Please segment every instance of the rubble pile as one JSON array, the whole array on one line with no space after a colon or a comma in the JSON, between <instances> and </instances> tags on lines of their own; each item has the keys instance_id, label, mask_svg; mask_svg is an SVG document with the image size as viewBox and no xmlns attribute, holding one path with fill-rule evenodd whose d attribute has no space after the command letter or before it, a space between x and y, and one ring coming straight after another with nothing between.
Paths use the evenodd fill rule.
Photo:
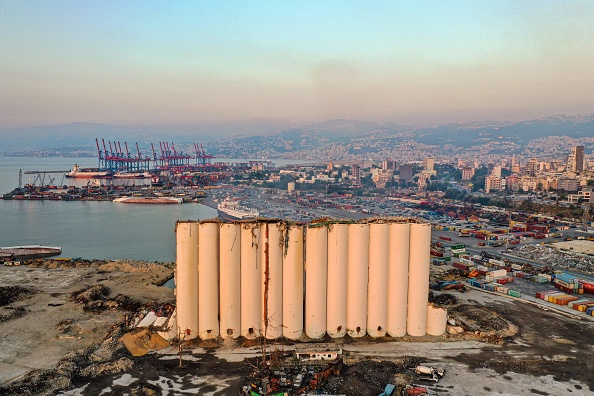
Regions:
<instances>
[{"instance_id":1,"label":"rubble pile","mask_svg":"<svg viewBox=\"0 0 594 396\"><path fill-rule=\"evenodd\" d=\"M12 303L23 299L32 295L35 291L19 286L0 286L0 322L6 322L26 315L28 311L22 307L18 307L8 306Z\"/></svg>"},{"instance_id":2,"label":"rubble pile","mask_svg":"<svg viewBox=\"0 0 594 396\"><path fill-rule=\"evenodd\" d=\"M455 305L459 303L459 299L453 295L448 293L440 293L438 294L431 291L429 294L429 302L434 304L437 305Z\"/></svg>"},{"instance_id":3,"label":"rubble pile","mask_svg":"<svg viewBox=\"0 0 594 396\"><path fill-rule=\"evenodd\" d=\"M0 307L8 305L14 302L22 299L34 293L34 291L20 286L0 286Z\"/></svg>"},{"instance_id":4,"label":"rubble pile","mask_svg":"<svg viewBox=\"0 0 594 396\"><path fill-rule=\"evenodd\" d=\"M0 387L0 394L9 396L46 395L53 395L59 389L63 389L71 386L74 380L82 378L93 378L105 374L115 374L127 371L133 367L134 363L131 359L127 358L125 348L118 341L119 337L123 332L123 323L111 327L107 333L103 342L97 345L71 352L64 356L58 363L55 369L47 370L34 370L23 378L10 384L5 388ZM69 327L69 323L65 322L60 325Z\"/></svg>"},{"instance_id":5,"label":"rubble pile","mask_svg":"<svg viewBox=\"0 0 594 396\"><path fill-rule=\"evenodd\" d=\"M137 260L129 260L125 259L113 261L111 260L88 260L79 258L71 259L45 259L25 260L22 264L32 268L49 269L56 269L58 268L69 269L92 268L102 272L145 273L150 276L153 284L160 286L173 276L174 263L166 262L161 263L157 262L149 262Z\"/></svg>"},{"instance_id":6,"label":"rubble pile","mask_svg":"<svg viewBox=\"0 0 594 396\"><path fill-rule=\"evenodd\" d=\"M346 368L342 376L338 377L331 377L325 387L325 390L337 394L345 394L351 396L376 396L382 393L387 383L392 383L396 374L410 373L409 367L414 367L418 362L414 359L407 359L403 364L398 364L390 361L364 360L357 363Z\"/></svg>"},{"instance_id":7,"label":"rubble pile","mask_svg":"<svg viewBox=\"0 0 594 396\"><path fill-rule=\"evenodd\" d=\"M504 338L512 336L518 332L517 327L509 322L497 313L481 306L463 304L449 309L448 314L458 327L461 327L467 331L472 332L482 340L489 342L499 343Z\"/></svg>"},{"instance_id":8,"label":"rubble pile","mask_svg":"<svg viewBox=\"0 0 594 396\"><path fill-rule=\"evenodd\" d=\"M27 314L28 311L24 308L20 307L0 307L0 322L7 322L7 321L19 318Z\"/></svg>"},{"instance_id":9,"label":"rubble pile","mask_svg":"<svg viewBox=\"0 0 594 396\"><path fill-rule=\"evenodd\" d=\"M121 294L119 294L112 299L109 299L110 289L102 285L93 285L71 293L69 300L80 304L83 306L83 310L87 312L99 313L111 309L119 309L129 311L135 311L139 308L140 304L129 297Z\"/></svg>"},{"instance_id":10,"label":"rubble pile","mask_svg":"<svg viewBox=\"0 0 594 396\"><path fill-rule=\"evenodd\" d=\"M556 248L544 245L525 245L516 249L510 253L516 256L537 261L554 267L579 271L591 274L594 274L594 258L586 255L558 249Z\"/></svg>"}]
</instances>

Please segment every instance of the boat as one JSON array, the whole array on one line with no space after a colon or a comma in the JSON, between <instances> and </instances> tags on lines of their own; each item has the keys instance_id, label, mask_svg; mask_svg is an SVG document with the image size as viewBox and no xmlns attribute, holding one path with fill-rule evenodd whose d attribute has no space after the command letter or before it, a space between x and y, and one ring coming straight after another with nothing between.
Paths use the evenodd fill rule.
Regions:
<instances>
[{"instance_id":1,"label":"boat","mask_svg":"<svg viewBox=\"0 0 594 396\"><path fill-rule=\"evenodd\" d=\"M27 246L0 247L0 261L11 261L15 259L20 259L35 258L55 256L61 254L62 250L63 249L59 246L25 245Z\"/></svg>"},{"instance_id":2,"label":"boat","mask_svg":"<svg viewBox=\"0 0 594 396\"><path fill-rule=\"evenodd\" d=\"M72 171L66 174L65 177L70 178L84 178L88 179L99 178L108 178L112 176L112 172L105 170L101 170L97 168L82 168L76 164L75 164Z\"/></svg>"},{"instance_id":3,"label":"boat","mask_svg":"<svg viewBox=\"0 0 594 396\"><path fill-rule=\"evenodd\" d=\"M178 197L121 197L113 200L113 202L123 203L144 204L179 204L183 203L183 199Z\"/></svg>"},{"instance_id":4,"label":"boat","mask_svg":"<svg viewBox=\"0 0 594 396\"><path fill-rule=\"evenodd\" d=\"M150 172L146 171L144 172L116 172L113 176L114 178L133 179L137 179L141 178L146 179L151 179L154 177L153 176Z\"/></svg>"},{"instance_id":5,"label":"boat","mask_svg":"<svg viewBox=\"0 0 594 396\"><path fill-rule=\"evenodd\" d=\"M219 218L229 221L252 219L259 217L259 211L256 209L247 207L241 205L239 201L231 200L230 198L226 198L226 199L218 203L217 207L218 213Z\"/></svg>"}]
</instances>

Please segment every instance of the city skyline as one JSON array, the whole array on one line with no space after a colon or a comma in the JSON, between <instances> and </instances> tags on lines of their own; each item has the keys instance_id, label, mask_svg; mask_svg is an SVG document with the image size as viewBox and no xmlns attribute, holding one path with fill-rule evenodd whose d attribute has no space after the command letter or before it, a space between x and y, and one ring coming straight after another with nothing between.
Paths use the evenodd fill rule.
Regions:
<instances>
[{"instance_id":1,"label":"city skyline","mask_svg":"<svg viewBox=\"0 0 594 396\"><path fill-rule=\"evenodd\" d=\"M586 2L417 2L413 3L301 2L294 4L254 2L206 3L167 3L125 2L82 3L29 1L0 3L0 33L4 39L0 44L0 129L87 122L123 125L181 126L265 119L279 120L290 124L344 118L383 122L422 123L492 119L524 120L557 114L594 113L594 99L588 89L594 82L591 72L594 59L594 4Z\"/></svg>"}]
</instances>

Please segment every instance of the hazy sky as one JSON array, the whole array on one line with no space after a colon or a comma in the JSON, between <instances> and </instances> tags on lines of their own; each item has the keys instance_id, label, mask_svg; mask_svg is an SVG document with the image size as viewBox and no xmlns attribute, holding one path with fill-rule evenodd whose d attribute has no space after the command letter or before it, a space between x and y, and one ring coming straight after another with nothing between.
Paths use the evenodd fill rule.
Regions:
<instances>
[{"instance_id":1,"label":"hazy sky","mask_svg":"<svg viewBox=\"0 0 594 396\"><path fill-rule=\"evenodd\" d=\"M313 121L340 118L403 122L448 121L487 119L525 119L562 113L573 114L594 112L594 1L504 1L416 1L260 1L57 1L0 0L0 128L82 122L130 125L189 125L198 123L267 118Z\"/></svg>"}]
</instances>

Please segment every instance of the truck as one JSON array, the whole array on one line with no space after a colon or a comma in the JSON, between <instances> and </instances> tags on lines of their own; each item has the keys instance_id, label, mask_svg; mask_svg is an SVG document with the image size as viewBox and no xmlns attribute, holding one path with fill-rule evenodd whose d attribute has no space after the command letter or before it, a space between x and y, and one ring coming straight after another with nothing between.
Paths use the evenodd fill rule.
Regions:
<instances>
[{"instance_id":1,"label":"truck","mask_svg":"<svg viewBox=\"0 0 594 396\"><path fill-rule=\"evenodd\" d=\"M436 368L429 366L418 365L414 369L416 375L418 379L433 381L437 383L440 379L444 377L446 371L440 368Z\"/></svg>"}]
</instances>

